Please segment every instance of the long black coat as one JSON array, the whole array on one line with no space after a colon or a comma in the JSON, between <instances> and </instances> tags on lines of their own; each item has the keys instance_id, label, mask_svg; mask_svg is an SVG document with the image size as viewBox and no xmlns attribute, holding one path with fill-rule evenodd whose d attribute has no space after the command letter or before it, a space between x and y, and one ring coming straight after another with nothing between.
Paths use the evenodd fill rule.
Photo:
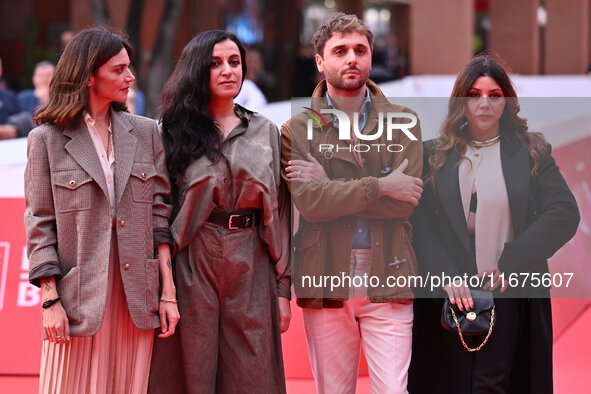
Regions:
<instances>
[{"instance_id":1,"label":"long black coat","mask_svg":"<svg viewBox=\"0 0 591 394\"><path fill-rule=\"evenodd\" d=\"M579 220L578 208L575 200L551 155L551 146L547 146L548 154L534 176L530 175L533 164L526 146L514 138L501 137L501 162L510 205L514 235L514 239L506 243L498 263L499 268L507 278L510 273L533 272L548 273L547 260L575 234ZM435 185L426 182L420 203L411 219L414 227L413 243L422 274L440 275L442 271L449 275L477 273L474 250L470 242L459 189L458 168L459 154L453 151L448 154L446 162L436 175ZM409 392L414 393L471 393L472 355L463 348L456 334L449 333L440 327L441 298L422 298L415 301L412 361L409 373ZM519 347L512 374L511 391L515 393L551 393L553 385L552 376L552 317L548 288L510 289L504 295L520 298ZM424 143L424 177L430 170L428 159L435 146L435 139Z\"/></svg>"}]
</instances>

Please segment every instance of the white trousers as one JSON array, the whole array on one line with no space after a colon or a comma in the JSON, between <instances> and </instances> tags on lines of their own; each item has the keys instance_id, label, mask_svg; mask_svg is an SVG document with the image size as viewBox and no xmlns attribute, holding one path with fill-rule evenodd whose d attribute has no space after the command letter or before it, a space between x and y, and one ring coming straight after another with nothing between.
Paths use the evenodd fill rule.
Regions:
<instances>
[{"instance_id":1,"label":"white trousers","mask_svg":"<svg viewBox=\"0 0 591 394\"><path fill-rule=\"evenodd\" d=\"M372 393L381 394L396 394L407 393L408 368L410 363L412 341L413 303L371 303L364 298L351 298L345 301L343 308L332 309L326 308L320 310L304 308L303 313L309 355L317 389L319 394L342 394L355 393L360 353L360 345L363 344L369 371ZM371 255L369 250L352 250L351 275L361 275L369 270ZM366 291L352 288L350 294L357 296Z\"/></svg>"}]
</instances>

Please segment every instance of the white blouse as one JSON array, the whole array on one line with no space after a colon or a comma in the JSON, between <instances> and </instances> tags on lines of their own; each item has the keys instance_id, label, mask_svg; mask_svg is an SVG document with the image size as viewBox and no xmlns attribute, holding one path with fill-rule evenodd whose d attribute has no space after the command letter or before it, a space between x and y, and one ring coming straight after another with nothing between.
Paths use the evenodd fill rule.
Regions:
<instances>
[{"instance_id":1,"label":"white blouse","mask_svg":"<svg viewBox=\"0 0 591 394\"><path fill-rule=\"evenodd\" d=\"M467 160L462 160L459 166L459 183L462 202L466 219L468 217L473 183L477 194L477 206L475 218L475 248L477 269L479 273L488 272L496 266L503 250L505 243L513 239L512 219L506 187L501 163L500 148L500 142L487 147L479 148L468 145L465 156L470 159L471 163Z\"/></svg>"},{"instance_id":2,"label":"white blouse","mask_svg":"<svg viewBox=\"0 0 591 394\"><path fill-rule=\"evenodd\" d=\"M108 143L109 150L108 154L101 140L100 135L95 125L94 119L86 112L84 112L83 119L88 129L100 162L105 176L111 209L112 218L114 218L116 214L115 197L114 176L115 156L114 158L113 140L111 124L109 123L108 129L109 135L109 145Z\"/></svg>"}]
</instances>

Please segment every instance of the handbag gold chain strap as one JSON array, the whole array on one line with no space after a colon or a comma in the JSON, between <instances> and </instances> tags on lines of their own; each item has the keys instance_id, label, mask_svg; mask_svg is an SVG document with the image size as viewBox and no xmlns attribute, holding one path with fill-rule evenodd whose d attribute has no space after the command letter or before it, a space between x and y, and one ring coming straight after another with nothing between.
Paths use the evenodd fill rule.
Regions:
<instances>
[{"instance_id":1,"label":"handbag gold chain strap","mask_svg":"<svg viewBox=\"0 0 591 394\"><path fill-rule=\"evenodd\" d=\"M483 341L478 347L474 348L470 348L465 342L457 319L454 311L452 307L450 306L451 313L455 323L462 343L465 348L470 352L479 351L487 342L492 332L494 323L495 306L493 306L491 313L491 320L489 329L486 337Z\"/></svg>"}]
</instances>

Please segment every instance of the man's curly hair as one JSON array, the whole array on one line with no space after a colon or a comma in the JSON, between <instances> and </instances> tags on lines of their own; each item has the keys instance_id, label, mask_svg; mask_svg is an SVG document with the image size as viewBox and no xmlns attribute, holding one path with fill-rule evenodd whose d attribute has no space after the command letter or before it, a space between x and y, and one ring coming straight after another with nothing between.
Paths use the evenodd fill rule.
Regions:
<instances>
[{"instance_id":1,"label":"man's curly hair","mask_svg":"<svg viewBox=\"0 0 591 394\"><path fill-rule=\"evenodd\" d=\"M346 34L345 33L357 32L365 35L366 36L371 49L373 50L373 34L366 24L355 15L353 14L347 14L340 12L335 12L319 26L312 39L317 54L323 57L323 53L326 42L336 33Z\"/></svg>"}]
</instances>

